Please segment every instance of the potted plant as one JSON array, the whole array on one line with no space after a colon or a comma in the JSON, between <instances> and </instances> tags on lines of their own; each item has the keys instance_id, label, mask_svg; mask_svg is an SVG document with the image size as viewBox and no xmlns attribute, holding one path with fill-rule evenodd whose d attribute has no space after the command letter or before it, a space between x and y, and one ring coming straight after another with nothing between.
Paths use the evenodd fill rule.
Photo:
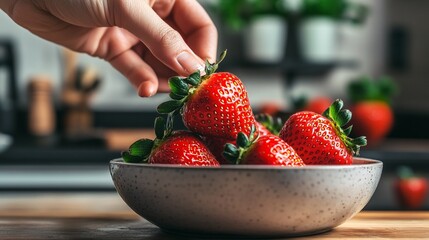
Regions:
<instances>
[{"instance_id":1,"label":"potted plant","mask_svg":"<svg viewBox=\"0 0 429 240\"><path fill-rule=\"evenodd\" d=\"M368 14L368 8L364 5L350 2L346 0L303 0L300 13L301 23L300 21L299 34L301 52L304 59L310 62L323 63L330 63L336 61L336 50L338 47L338 34L339 23L346 22L356 24L363 24Z\"/></svg>"},{"instance_id":2,"label":"potted plant","mask_svg":"<svg viewBox=\"0 0 429 240\"><path fill-rule=\"evenodd\" d=\"M215 6L215 10L220 14L220 18L229 28L242 31L243 38L244 55L248 62L267 63L277 63L282 60L285 52L286 42L286 12L280 0L274 0L270 1L262 0L220 0Z\"/></svg>"}]
</instances>

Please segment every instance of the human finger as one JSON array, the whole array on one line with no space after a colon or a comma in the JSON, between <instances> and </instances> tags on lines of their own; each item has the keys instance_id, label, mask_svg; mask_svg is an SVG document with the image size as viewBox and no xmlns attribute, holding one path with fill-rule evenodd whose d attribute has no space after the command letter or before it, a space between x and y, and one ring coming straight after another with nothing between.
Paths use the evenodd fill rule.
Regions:
<instances>
[{"instance_id":1,"label":"human finger","mask_svg":"<svg viewBox=\"0 0 429 240\"><path fill-rule=\"evenodd\" d=\"M198 56L205 60L207 59L212 62L217 58L217 47L218 35L216 27L210 17L201 5L196 0L181 0L176 2L171 13L174 22L183 34L185 38L185 40ZM182 14L188 11L192 8L192 14Z\"/></svg>"},{"instance_id":2,"label":"human finger","mask_svg":"<svg viewBox=\"0 0 429 240\"><path fill-rule=\"evenodd\" d=\"M204 61L196 55L190 47L186 43L179 32L174 29L169 25L147 4L124 4L128 1L114 1L115 7L115 24L128 30L141 39L144 44L150 49L151 53L159 59L163 63L181 75L188 75L198 69L202 70Z\"/></svg>"},{"instance_id":3,"label":"human finger","mask_svg":"<svg viewBox=\"0 0 429 240\"><path fill-rule=\"evenodd\" d=\"M120 72L136 87L138 91L138 95L142 97L148 97L152 96L157 92L158 86L158 78L152 67L145 63L142 59L133 49L129 49L109 60L110 64L114 67Z\"/></svg>"}]
</instances>

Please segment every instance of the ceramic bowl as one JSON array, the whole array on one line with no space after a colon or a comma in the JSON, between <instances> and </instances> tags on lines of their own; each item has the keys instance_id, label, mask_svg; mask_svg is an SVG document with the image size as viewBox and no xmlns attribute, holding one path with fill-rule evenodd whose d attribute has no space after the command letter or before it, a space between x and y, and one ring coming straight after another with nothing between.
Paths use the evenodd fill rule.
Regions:
<instances>
[{"instance_id":1,"label":"ceramic bowl","mask_svg":"<svg viewBox=\"0 0 429 240\"><path fill-rule=\"evenodd\" d=\"M308 235L327 231L341 224L359 212L370 200L379 182L383 165L381 161L360 158L356 158L351 165L289 167L258 166L250 165L230 165L218 167L190 167L171 165L129 164L119 159L110 161L110 171L116 190L129 207L142 217L166 231L190 234L201 234L258 237L279 237Z\"/></svg>"}]
</instances>

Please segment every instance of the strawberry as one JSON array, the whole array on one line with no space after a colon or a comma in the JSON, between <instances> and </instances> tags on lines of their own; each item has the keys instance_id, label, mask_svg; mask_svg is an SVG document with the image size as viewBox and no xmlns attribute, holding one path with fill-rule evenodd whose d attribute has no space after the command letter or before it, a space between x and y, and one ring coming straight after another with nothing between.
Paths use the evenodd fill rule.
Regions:
<instances>
[{"instance_id":1,"label":"strawberry","mask_svg":"<svg viewBox=\"0 0 429 240\"><path fill-rule=\"evenodd\" d=\"M225 139L226 138L213 137L209 136L205 137L203 136L202 138L204 143L215 157L220 164L231 164L231 162L224 158L222 154L224 149L224 146L228 143L235 144L235 140Z\"/></svg>"},{"instance_id":2,"label":"strawberry","mask_svg":"<svg viewBox=\"0 0 429 240\"><path fill-rule=\"evenodd\" d=\"M268 114L259 114L255 116L256 121L256 126L259 132L260 137L264 133L266 134L264 135L268 135L270 133L276 135L278 135L283 125L283 123L282 119L278 117L274 117Z\"/></svg>"},{"instance_id":3,"label":"strawberry","mask_svg":"<svg viewBox=\"0 0 429 240\"><path fill-rule=\"evenodd\" d=\"M291 146L277 136L272 134L261 136L260 137L256 131L255 126L252 126L249 136L247 136L242 132L239 133L236 141L237 145L226 143L223 155L228 160L237 164L273 165L284 166L302 166L305 164Z\"/></svg>"},{"instance_id":4,"label":"strawberry","mask_svg":"<svg viewBox=\"0 0 429 240\"><path fill-rule=\"evenodd\" d=\"M193 166L218 166L219 164L213 155L204 144L201 138L192 132L183 130L177 131L172 131L171 115L168 116L166 125L163 118L159 117L155 121L155 127L156 137L154 140L146 139L141 139L137 141L130 146L129 151L125 151L121 154L125 162L159 164L175 164Z\"/></svg>"},{"instance_id":5,"label":"strawberry","mask_svg":"<svg viewBox=\"0 0 429 240\"><path fill-rule=\"evenodd\" d=\"M298 98L293 100L294 107L296 111L309 111L321 114L331 105L332 101L329 97L325 96L322 96L311 98L310 99L304 96Z\"/></svg>"},{"instance_id":6,"label":"strawberry","mask_svg":"<svg viewBox=\"0 0 429 240\"><path fill-rule=\"evenodd\" d=\"M328 97L316 97L314 98L309 100L307 104L304 108L303 110L306 111L310 111L315 112L321 114L329 107L332 102L332 100Z\"/></svg>"},{"instance_id":7,"label":"strawberry","mask_svg":"<svg viewBox=\"0 0 429 240\"><path fill-rule=\"evenodd\" d=\"M183 131L179 131L173 132L171 136L167 139L160 145L153 150L149 158L149 163L168 164L193 165L200 166L220 165L219 164L216 159L206 147L203 142L198 136L191 132L182 130Z\"/></svg>"},{"instance_id":8,"label":"strawberry","mask_svg":"<svg viewBox=\"0 0 429 240\"><path fill-rule=\"evenodd\" d=\"M351 82L348 87L348 91L352 104L351 109L354 113L355 117L352 121L354 128L354 133L362 135L366 135L370 145L374 146L380 143L390 131L394 122L394 114L390 104L391 99L396 90L396 86L390 78L384 78L372 79L367 77L363 77Z\"/></svg>"},{"instance_id":9,"label":"strawberry","mask_svg":"<svg viewBox=\"0 0 429 240\"><path fill-rule=\"evenodd\" d=\"M417 209L422 208L425 202L429 188L428 181L423 177L415 175L412 169L405 166L403 166L398 169L399 177L395 179L393 184L395 193L398 201L403 208L410 209Z\"/></svg>"},{"instance_id":10,"label":"strawberry","mask_svg":"<svg viewBox=\"0 0 429 240\"><path fill-rule=\"evenodd\" d=\"M386 102L378 101L367 101L354 104L351 109L354 113L355 118L351 121L354 127L354 133L361 135L366 135L367 139L373 146L381 142L386 136L390 131L393 125L394 119L394 115L392 109Z\"/></svg>"},{"instance_id":11,"label":"strawberry","mask_svg":"<svg viewBox=\"0 0 429 240\"><path fill-rule=\"evenodd\" d=\"M206 145L210 150L215 157L219 162L221 164L233 164L229 160L225 159L222 154L225 146L228 143L232 144L236 144L236 140L232 140L223 138L215 137L207 136L209 137L202 137L203 140ZM256 122L256 125L259 136L271 135L271 132L259 122Z\"/></svg>"},{"instance_id":12,"label":"strawberry","mask_svg":"<svg viewBox=\"0 0 429 240\"><path fill-rule=\"evenodd\" d=\"M306 111L297 112L288 119L281 130L279 136L290 145L291 145L306 164L351 164L353 160L353 155L357 155L361 146L366 146L366 137L360 137L353 139L347 136L351 133L352 126L345 129L341 128L351 120L351 113L348 109L343 109L343 101L338 99L322 114Z\"/></svg>"},{"instance_id":13,"label":"strawberry","mask_svg":"<svg viewBox=\"0 0 429 240\"><path fill-rule=\"evenodd\" d=\"M199 71L192 74L187 78L173 77L169 79L169 85L171 89L170 97L174 99L163 103L158 106L158 112L162 114L171 113L181 113L184 124L188 129L201 135L234 140L239 132L249 133L250 126L255 124L255 119L249 101L247 92L243 84L239 78L231 73L227 72L223 72L215 73L220 62L225 58L226 51L222 53L219 61L213 64L206 62L205 75L201 76Z\"/></svg>"},{"instance_id":14,"label":"strawberry","mask_svg":"<svg viewBox=\"0 0 429 240\"><path fill-rule=\"evenodd\" d=\"M259 108L259 113L264 114L272 115L276 115L282 111L283 107L279 103L273 102L263 102Z\"/></svg>"}]
</instances>

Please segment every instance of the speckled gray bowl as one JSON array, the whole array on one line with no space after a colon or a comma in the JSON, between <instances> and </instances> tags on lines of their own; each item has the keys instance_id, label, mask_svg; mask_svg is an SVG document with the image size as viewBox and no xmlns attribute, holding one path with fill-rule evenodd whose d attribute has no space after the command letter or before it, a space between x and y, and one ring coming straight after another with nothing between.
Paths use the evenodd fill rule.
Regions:
<instances>
[{"instance_id":1,"label":"speckled gray bowl","mask_svg":"<svg viewBox=\"0 0 429 240\"><path fill-rule=\"evenodd\" d=\"M383 163L375 160L356 158L351 166L308 166L297 168L288 167L254 166L247 165L214 167L188 167L173 165L128 164L119 159L110 161L110 171L117 191L124 201L139 215L166 231L190 234L213 234L252 237L275 237L309 235L327 231L341 224L356 214L368 203L378 184L382 171Z\"/></svg>"}]
</instances>

